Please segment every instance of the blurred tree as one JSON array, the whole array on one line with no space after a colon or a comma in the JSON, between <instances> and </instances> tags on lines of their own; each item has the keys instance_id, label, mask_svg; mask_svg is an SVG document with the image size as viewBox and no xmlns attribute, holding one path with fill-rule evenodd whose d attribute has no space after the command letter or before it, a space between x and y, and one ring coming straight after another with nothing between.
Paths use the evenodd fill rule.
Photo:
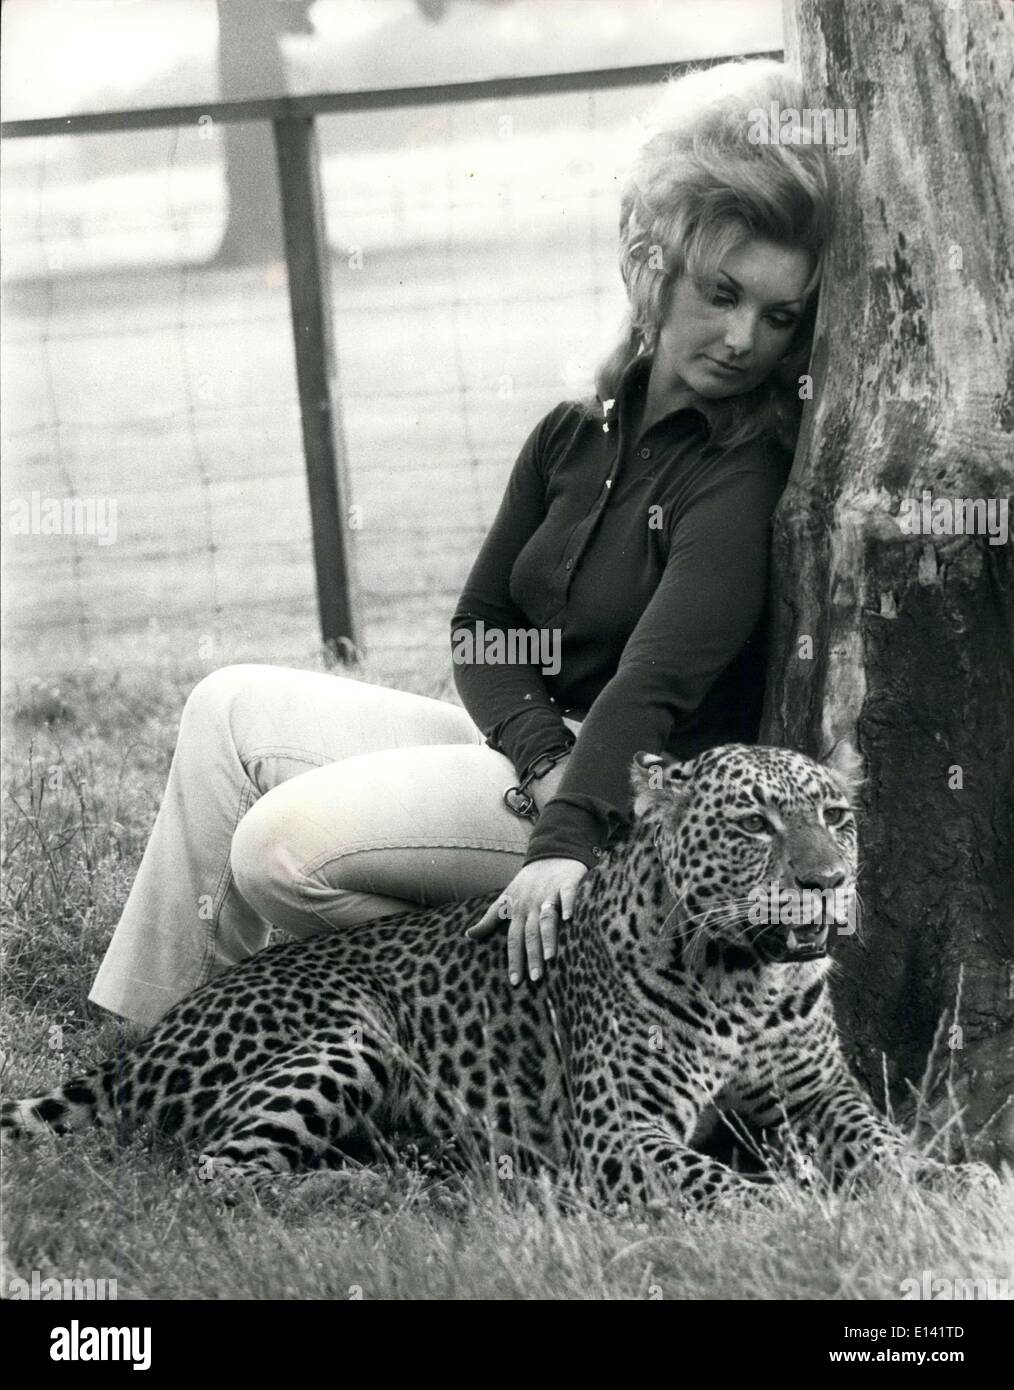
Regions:
<instances>
[{"instance_id":1,"label":"blurred tree","mask_svg":"<svg viewBox=\"0 0 1014 1390\"><path fill-rule=\"evenodd\" d=\"M1009 12L999 5L883 0L852 7L835 0L787 0L786 58L798 66L812 107L852 119L854 142L834 155L838 213L829 247L811 363L813 401L805 410L793 471L775 519L775 606L763 741L823 754L846 735L856 738L867 765L863 846L864 933L840 942L836 997L851 1059L868 1084L877 1087L885 1054L898 1103L920 1077L942 1019L943 1090L950 1082L984 1153L1014 1161L1014 547L1003 523L1014 483L1014 152L1008 123L1014 63ZM991 503L994 514L972 534L946 520L956 498ZM922 502L930 494L933 524L924 528ZM914 501L918 526L899 524Z\"/></svg>"},{"instance_id":2,"label":"blurred tree","mask_svg":"<svg viewBox=\"0 0 1014 1390\"><path fill-rule=\"evenodd\" d=\"M451 0L416 0L417 7L428 22L437 22L442 19Z\"/></svg>"},{"instance_id":3,"label":"blurred tree","mask_svg":"<svg viewBox=\"0 0 1014 1390\"><path fill-rule=\"evenodd\" d=\"M222 241L211 263L215 265L257 264L280 259L283 253L282 228L278 199L274 143L268 122L227 123L224 128L228 214ZM223 100L281 95L286 91L285 71L280 41L285 35L316 33L310 13L314 0L216 0L219 25L218 62L220 93ZM453 0L415 0L418 10L429 23L440 22ZM515 3L515 0L466 0L489 6Z\"/></svg>"},{"instance_id":4,"label":"blurred tree","mask_svg":"<svg viewBox=\"0 0 1014 1390\"><path fill-rule=\"evenodd\" d=\"M283 248L275 153L271 128L268 122L239 122L224 124L228 216L222 242L212 262L217 265L255 264L282 258ZM314 34L314 26L308 14L314 0L217 0L219 27L218 60L221 99L285 95L285 73L280 40L286 34Z\"/></svg>"},{"instance_id":5,"label":"blurred tree","mask_svg":"<svg viewBox=\"0 0 1014 1390\"><path fill-rule=\"evenodd\" d=\"M440 22L455 0L415 0L417 7L425 19L429 22L435 23ZM516 0L461 0L461 3L479 4L491 7L516 3Z\"/></svg>"}]
</instances>

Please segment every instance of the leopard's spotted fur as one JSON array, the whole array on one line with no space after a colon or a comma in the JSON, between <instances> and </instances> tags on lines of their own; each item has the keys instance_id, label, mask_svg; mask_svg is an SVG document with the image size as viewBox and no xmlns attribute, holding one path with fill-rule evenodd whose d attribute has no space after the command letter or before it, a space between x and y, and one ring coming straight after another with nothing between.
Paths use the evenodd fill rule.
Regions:
<instances>
[{"instance_id":1,"label":"leopard's spotted fur","mask_svg":"<svg viewBox=\"0 0 1014 1390\"><path fill-rule=\"evenodd\" d=\"M499 939L472 945L462 935L489 905L486 898L386 918L359 930L269 948L205 986L173 1008L143 1041L90 1076L4 1108L5 1129L70 1129L86 1122L148 1122L203 1152L206 1169L233 1175L285 1172L327 1164L337 1144L358 1133L415 1125L434 1135L476 1124L519 1155L572 1172L596 1194L634 1200L665 1192L680 1200L708 1202L745 1189L748 1179L691 1147L708 1112L730 1109L757 1126L806 1134L815 1160L827 1173L898 1161L906 1140L877 1114L843 1064L829 1000L819 933L748 925L749 890L774 882L785 889L854 887L856 826L849 807L849 768L820 765L794 751L730 744L683 764L642 754L635 760L633 830L582 880L560 953L539 982L508 986Z\"/></svg>"}]
</instances>

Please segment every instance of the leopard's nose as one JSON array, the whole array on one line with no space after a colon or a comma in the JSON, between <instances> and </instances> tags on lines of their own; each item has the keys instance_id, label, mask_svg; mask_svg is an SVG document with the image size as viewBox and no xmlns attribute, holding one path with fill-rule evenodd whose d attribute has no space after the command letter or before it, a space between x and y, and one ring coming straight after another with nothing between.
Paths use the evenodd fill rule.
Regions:
<instances>
[{"instance_id":1,"label":"leopard's nose","mask_svg":"<svg viewBox=\"0 0 1014 1390\"><path fill-rule=\"evenodd\" d=\"M839 869L825 871L815 870L809 870L805 877L797 874L795 878L796 887L803 890L823 891L836 888L844 883L846 876L844 870Z\"/></svg>"}]
</instances>

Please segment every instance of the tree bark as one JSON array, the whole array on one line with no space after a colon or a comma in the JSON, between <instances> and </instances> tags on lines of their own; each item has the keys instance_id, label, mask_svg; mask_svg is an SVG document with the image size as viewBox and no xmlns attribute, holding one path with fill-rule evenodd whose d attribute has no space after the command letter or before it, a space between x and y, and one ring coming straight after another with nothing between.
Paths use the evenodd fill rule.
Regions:
<instances>
[{"instance_id":1,"label":"tree bark","mask_svg":"<svg viewBox=\"0 0 1014 1390\"><path fill-rule=\"evenodd\" d=\"M786 61L798 68L811 107L855 112L856 150L832 155L837 204L810 366L814 396L806 408L792 474L775 519L771 651L762 740L823 756L844 736L856 741L868 772L861 823L863 930L838 942L837 1010L852 1063L871 1090L881 1091L883 1054L895 1104L913 1093L933 1048L963 1107L974 1153L1014 1161L1014 564L1014 548L1000 521L1014 485L1014 155L1009 113L1014 80L1012 5L996 0L863 0L786 0ZM925 489L942 525L953 499L992 499L994 534L912 534L900 523L909 499L922 501Z\"/></svg>"}]
</instances>

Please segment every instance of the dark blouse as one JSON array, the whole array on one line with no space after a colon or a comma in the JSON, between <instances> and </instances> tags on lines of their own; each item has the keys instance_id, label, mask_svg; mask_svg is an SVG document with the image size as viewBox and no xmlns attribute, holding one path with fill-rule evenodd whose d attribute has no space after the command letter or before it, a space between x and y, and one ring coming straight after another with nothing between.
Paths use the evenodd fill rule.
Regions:
<instances>
[{"instance_id":1,"label":"dark blouse","mask_svg":"<svg viewBox=\"0 0 1014 1390\"><path fill-rule=\"evenodd\" d=\"M766 661L766 596L771 517L786 482L791 459L778 445L757 441L720 454L708 445L712 429L729 403L699 398L640 431L651 359L642 355L625 371L612 410L563 401L538 422L520 452L498 512L475 561L450 623L455 683L462 702L493 748L505 753L521 778L540 755L575 742L561 717L585 718L558 791L539 817L524 862L561 855L592 865L607 843L629 823L630 763L638 750L688 757L719 743L757 740ZM487 649L492 630L558 629L559 672L545 675L542 663L507 664L468 657L466 627L475 635L473 653Z\"/></svg>"}]
</instances>

